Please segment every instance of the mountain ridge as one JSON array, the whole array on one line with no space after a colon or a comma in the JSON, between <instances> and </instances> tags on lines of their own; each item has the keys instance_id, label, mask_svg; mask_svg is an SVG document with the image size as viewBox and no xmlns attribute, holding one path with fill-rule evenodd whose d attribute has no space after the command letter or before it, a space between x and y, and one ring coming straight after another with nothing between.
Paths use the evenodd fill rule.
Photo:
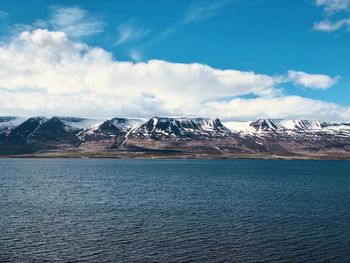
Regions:
<instances>
[{"instance_id":1,"label":"mountain ridge","mask_svg":"<svg viewBox=\"0 0 350 263\"><path fill-rule=\"evenodd\" d=\"M142 155L189 156L193 156L233 158L241 156L248 157L262 156L266 158L277 156L284 158L341 158L350 159L350 123L308 120L260 119L250 122L222 122L216 118L160 117L153 117L147 120L131 118L111 118L106 120L102 119L54 116L50 118L42 116L27 118L5 116L0 118L0 155L7 156L42 154L54 153L59 156L67 153L78 156L82 155L95 156Z\"/></svg>"}]
</instances>

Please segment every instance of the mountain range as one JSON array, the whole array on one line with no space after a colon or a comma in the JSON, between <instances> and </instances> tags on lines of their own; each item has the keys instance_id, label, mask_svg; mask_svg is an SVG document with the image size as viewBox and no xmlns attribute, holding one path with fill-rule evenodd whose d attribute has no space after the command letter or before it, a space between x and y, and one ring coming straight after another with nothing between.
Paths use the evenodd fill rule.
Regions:
<instances>
[{"instance_id":1,"label":"mountain range","mask_svg":"<svg viewBox=\"0 0 350 263\"><path fill-rule=\"evenodd\" d=\"M9 116L0 117L0 156L7 157L117 157L123 158L134 157L199 158L290 158L313 159L350 159L350 123L344 123L303 120L261 119L250 122L222 122L218 119L204 118L180 118L154 117L148 120L125 118L98 119L69 117L37 117L25 118Z\"/></svg>"}]
</instances>

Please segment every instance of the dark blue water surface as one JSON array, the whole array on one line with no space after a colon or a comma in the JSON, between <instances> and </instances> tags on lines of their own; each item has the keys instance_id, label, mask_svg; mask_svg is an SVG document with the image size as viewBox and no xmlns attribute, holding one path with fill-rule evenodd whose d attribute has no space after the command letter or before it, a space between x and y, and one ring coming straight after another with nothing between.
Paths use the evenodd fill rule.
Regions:
<instances>
[{"instance_id":1,"label":"dark blue water surface","mask_svg":"<svg viewBox=\"0 0 350 263\"><path fill-rule=\"evenodd\" d=\"M350 161L276 161L254 160L123 160L99 159L83 160L61 159L1 159L0 167L0 262L7 262L258 262L350 262Z\"/></svg>"}]
</instances>

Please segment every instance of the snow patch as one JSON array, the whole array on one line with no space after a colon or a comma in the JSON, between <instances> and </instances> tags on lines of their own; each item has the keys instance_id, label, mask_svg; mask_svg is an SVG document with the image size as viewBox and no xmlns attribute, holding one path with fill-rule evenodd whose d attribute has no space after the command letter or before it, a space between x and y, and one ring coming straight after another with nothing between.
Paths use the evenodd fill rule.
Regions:
<instances>
[{"instance_id":1,"label":"snow patch","mask_svg":"<svg viewBox=\"0 0 350 263\"><path fill-rule=\"evenodd\" d=\"M101 119L88 119L84 118L66 117L56 117L66 126L67 130L67 131L76 130L86 130L91 129L95 127L97 127L104 121Z\"/></svg>"},{"instance_id":2,"label":"snow patch","mask_svg":"<svg viewBox=\"0 0 350 263\"><path fill-rule=\"evenodd\" d=\"M5 117L0 117L0 134L3 133L7 133L9 132L16 127L22 123L26 120L25 118L12 116L3 116Z\"/></svg>"}]
</instances>

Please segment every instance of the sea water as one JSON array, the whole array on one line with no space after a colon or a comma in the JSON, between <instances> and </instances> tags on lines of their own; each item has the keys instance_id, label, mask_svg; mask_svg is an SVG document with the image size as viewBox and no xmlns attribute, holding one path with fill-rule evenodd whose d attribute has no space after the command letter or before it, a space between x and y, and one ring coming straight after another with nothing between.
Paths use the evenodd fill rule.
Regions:
<instances>
[{"instance_id":1,"label":"sea water","mask_svg":"<svg viewBox=\"0 0 350 263\"><path fill-rule=\"evenodd\" d=\"M129 160L107 159L0 159L0 262L7 262L258 262L350 262L350 161L225 160Z\"/></svg>"}]
</instances>

